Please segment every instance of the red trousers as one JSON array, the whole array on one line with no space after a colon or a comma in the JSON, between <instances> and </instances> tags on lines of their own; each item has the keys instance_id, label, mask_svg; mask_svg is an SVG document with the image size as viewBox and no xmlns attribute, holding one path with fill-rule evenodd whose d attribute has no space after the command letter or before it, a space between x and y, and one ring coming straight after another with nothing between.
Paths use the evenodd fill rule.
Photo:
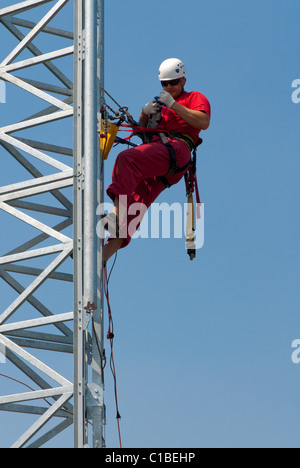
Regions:
<instances>
[{"instance_id":1,"label":"red trousers","mask_svg":"<svg viewBox=\"0 0 300 468\"><path fill-rule=\"evenodd\" d=\"M125 229L124 242L122 247L128 245L134 232L132 228L128 231L128 226L132 225L131 220L137 219L136 208L137 204L141 204L139 220L135 227L134 231L138 229L140 223L146 211L164 189L164 185L159 176L164 176L172 186L177 183L183 177L184 172L178 173L170 176L166 176L170 169L170 155L168 150L158 137L154 137L154 141L150 144L144 144L137 147L128 149L120 153L117 158L113 169L112 178L112 182L107 189L108 196L115 202L115 198L120 199L121 195L126 195L126 203L127 217ZM190 151L186 143L180 140L170 140L176 155L178 167L182 167L187 164L191 157ZM135 209L132 213L130 208L134 203ZM120 223L124 227L122 219Z\"/></svg>"}]
</instances>

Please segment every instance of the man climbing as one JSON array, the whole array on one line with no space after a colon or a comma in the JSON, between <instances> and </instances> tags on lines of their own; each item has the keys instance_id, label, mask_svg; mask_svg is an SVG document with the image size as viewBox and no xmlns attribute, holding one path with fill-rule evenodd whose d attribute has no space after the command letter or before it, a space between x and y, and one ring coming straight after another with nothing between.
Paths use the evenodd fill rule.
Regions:
<instances>
[{"instance_id":1,"label":"man climbing","mask_svg":"<svg viewBox=\"0 0 300 468\"><path fill-rule=\"evenodd\" d=\"M184 88L186 81L186 68L180 59L172 58L164 61L161 65L159 71L159 77L163 90L158 97L144 106L141 112L139 123L141 127L149 127L149 121L155 121L157 133L151 135L150 142L126 150L120 153L115 162L112 175L112 182L107 189L107 193L114 203L113 213L105 217L106 227L111 234L104 247L103 256L105 263L120 249L128 245L134 232L138 227L145 212L165 188L178 183L182 178L187 170L191 156L191 151L196 144L201 130L206 130L210 123L210 103L204 95L198 92L186 92ZM136 211L131 212L130 207L140 203L141 211L138 224L128 230L136 216Z\"/></svg>"}]
</instances>

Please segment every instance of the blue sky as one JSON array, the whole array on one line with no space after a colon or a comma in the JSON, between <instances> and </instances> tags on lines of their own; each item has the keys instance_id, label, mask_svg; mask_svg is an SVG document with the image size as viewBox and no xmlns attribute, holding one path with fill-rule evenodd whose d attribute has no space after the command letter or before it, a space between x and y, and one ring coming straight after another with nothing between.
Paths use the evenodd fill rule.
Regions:
<instances>
[{"instance_id":1,"label":"blue sky","mask_svg":"<svg viewBox=\"0 0 300 468\"><path fill-rule=\"evenodd\" d=\"M212 106L211 128L203 133L204 143L198 152L198 178L201 196L205 204L205 244L191 263L186 254L183 239L138 239L120 253L110 282L110 294L116 332L115 347L123 447L299 447L299 409L300 367L291 361L292 341L300 337L299 300L299 198L300 144L299 133L300 105L292 102L292 81L300 78L298 54L300 5L296 0L269 0L245 2L234 0L195 0L166 2L162 0L147 2L117 0L106 3L105 87L121 105L129 107L131 113L138 119L141 107L159 93L158 67L165 58L179 57L187 67L187 91L198 90L207 96ZM107 406L107 446L116 448L118 444L111 374L107 369L105 398ZM181 183L164 193L158 201L185 203L185 184ZM8 424L9 429L1 434L1 446L10 445L13 429L5 416L1 415L1 424ZM106 185L110 182L113 163L118 153L114 148L106 164L105 175ZM17 97L7 88L8 103L0 106L9 115ZM72 444L72 432L67 430L55 443L60 446ZM2 177L14 168L7 159ZM20 421L14 415L10 421Z\"/></svg>"}]
</instances>

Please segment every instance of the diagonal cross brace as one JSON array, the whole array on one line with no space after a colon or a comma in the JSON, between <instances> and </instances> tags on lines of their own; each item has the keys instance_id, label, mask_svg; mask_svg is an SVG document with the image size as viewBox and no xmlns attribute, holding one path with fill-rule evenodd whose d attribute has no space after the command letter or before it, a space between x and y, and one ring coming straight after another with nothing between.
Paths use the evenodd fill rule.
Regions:
<instances>
[{"instance_id":1,"label":"diagonal cross brace","mask_svg":"<svg viewBox=\"0 0 300 468\"><path fill-rule=\"evenodd\" d=\"M62 253L38 276L24 291L0 316L0 325L7 321L32 294L44 283L51 273L57 269L66 259L70 254L72 250L73 246L68 245Z\"/></svg>"}]
</instances>

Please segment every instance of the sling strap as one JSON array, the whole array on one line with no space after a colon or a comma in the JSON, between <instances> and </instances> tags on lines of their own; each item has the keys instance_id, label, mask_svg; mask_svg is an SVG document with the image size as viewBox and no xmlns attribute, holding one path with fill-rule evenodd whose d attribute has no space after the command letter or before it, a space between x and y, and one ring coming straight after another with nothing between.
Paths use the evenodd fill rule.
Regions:
<instances>
[{"instance_id":1,"label":"sling strap","mask_svg":"<svg viewBox=\"0 0 300 468\"><path fill-rule=\"evenodd\" d=\"M189 135L178 133L170 133L159 133L162 143L165 145L169 152L170 158L170 169L166 176L161 176L161 179L164 184L165 188L171 187L171 185L166 177L175 174L187 171L191 166L196 166L196 152L197 148L203 141L200 137L195 144L193 140ZM183 166L179 168L178 164L175 151L172 145L167 136L172 139L177 139L182 141L186 143L189 149L193 153L193 157ZM196 167L192 168L195 175L196 170Z\"/></svg>"}]
</instances>

